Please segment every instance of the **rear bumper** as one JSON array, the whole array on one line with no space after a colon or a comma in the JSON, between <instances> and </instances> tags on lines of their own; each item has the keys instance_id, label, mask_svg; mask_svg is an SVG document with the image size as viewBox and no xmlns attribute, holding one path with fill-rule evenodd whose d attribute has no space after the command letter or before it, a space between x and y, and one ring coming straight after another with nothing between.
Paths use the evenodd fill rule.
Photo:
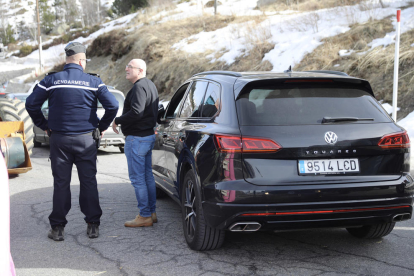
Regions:
<instances>
[{"instance_id":1,"label":"rear bumper","mask_svg":"<svg viewBox=\"0 0 414 276\"><path fill-rule=\"evenodd\" d=\"M106 148L108 146L121 146L125 145L125 139L122 137L107 137L103 136L105 137L101 139L100 146L104 148Z\"/></svg>"},{"instance_id":2,"label":"rear bumper","mask_svg":"<svg viewBox=\"0 0 414 276\"><path fill-rule=\"evenodd\" d=\"M320 214L316 213L310 214L301 214L298 212L337 210L344 210L343 207L339 209L337 205L343 205L343 203L331 202L325 206L302 206L302 209L298 209L285 213L291 213L284 215L272 215L273 214L284 213L276 211L282 208L276 204L264 206L239 206L218 204L204 203L203 208L205 218L210 226L220 229L229 229L233 224L241 222L258 222L261 226L260 230L272 230L295 229L308 228L331 227L350 227L389 222L393 221L393 217L399 214L409 214L408 217L411 218L412 212L412 205L372 205L373 208L377 208L377 210L365 210L356 206L354 201L348 208L349 211L338 213L326 213ZM271 215L250 216L242 216L247 213L260 213L262 214L267 213ZM412 201L412 198L407 198L407 201ZM362 211L353 211L353 209L360 210ZM394 206L396 208L387 209ZM361 205L365 202L359 202Z\"/></svg>"},{"instance_id":3,"label":"rear bumper","mask_svg":"<svg viewBox=\"0 0 414 276\"><path fill-rule=\"evenodd\" d=\"M313 185L289 187L285 186L257 186L244 183L233 186L234 188L243 186L243 190L232 189L226 190L218 190L221 184L215 185L215 190L204 188L204 196L203 207L205 220L211 227L228 230L234 223L243 222L257 222L261 224L261 230L293 229L327 227L349 227L380 223L391 222L394 216L400 214L408 214L404 218L411 218L413 202L413 183L409 183L403 177L397 181L393 181L370 183L354 183L347 185ZM253 189L248 191L244 189L249 186ZM229 183L225 183L226 188L230 188Z\"/></svg>"}]
</instances>

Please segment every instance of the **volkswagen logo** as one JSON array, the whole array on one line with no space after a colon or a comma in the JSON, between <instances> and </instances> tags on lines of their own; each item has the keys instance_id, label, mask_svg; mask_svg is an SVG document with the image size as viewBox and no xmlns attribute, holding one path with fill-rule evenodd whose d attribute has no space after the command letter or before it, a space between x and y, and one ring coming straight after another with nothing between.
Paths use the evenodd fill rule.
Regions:
<instances>
[{"instance_id":1,"label":"volkswagen logo","mask_svg":"<svg viewBox=\"0 0 414 276\"><path fill-rule=\"evenodd\" d=\"M336 143L338 138L336 134L334 132L330 131L325 133L325 140L328 144L332 144L332 145Z\"/></svg>"}]
</instances>

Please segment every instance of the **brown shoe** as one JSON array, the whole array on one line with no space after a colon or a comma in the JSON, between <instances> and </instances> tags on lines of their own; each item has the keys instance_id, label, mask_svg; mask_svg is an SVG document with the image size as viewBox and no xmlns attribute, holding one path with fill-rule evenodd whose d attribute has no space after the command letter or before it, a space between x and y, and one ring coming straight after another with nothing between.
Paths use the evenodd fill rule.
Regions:
<instances>
[{"instance_id":1,"label":"brown shoe","mask_svg":"<svg viewBox=\"0 0 414 276\"><path fill-rule=\"evenodd\" d=\"M153 223L157 223L158 222L156 212L152 213L151 212L151 216Z\"/></svg>"},{"instance_id":2,"label":"brown shoe","mask_svg":"<svg viewBox=\"0 0 414 276\"><path fill-rule=\"evenodd\" d=\"M133 220L125 222L125 227L146 227L153 226L153 222L151 217L142 217L139 215Z\"/></svg>"}]
</instances>

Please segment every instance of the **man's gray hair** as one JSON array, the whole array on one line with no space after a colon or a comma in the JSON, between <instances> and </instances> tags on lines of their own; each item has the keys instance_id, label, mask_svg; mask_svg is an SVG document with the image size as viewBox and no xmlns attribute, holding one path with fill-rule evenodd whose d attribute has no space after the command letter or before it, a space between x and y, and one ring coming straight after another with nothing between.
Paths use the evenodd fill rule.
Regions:
<instances>
[{"instance_id":1,"label":"man's gray hair","mask_svg":"<svg viewBox=\"0 0 414 276\"><path fill-rule=\"evenodd\" d=\"M140 59L134 59L134 60L138 67L139 68L143 70L143 75L145 78L146 74L146 62L144 60Z\"/></svg>"}]
</instances>

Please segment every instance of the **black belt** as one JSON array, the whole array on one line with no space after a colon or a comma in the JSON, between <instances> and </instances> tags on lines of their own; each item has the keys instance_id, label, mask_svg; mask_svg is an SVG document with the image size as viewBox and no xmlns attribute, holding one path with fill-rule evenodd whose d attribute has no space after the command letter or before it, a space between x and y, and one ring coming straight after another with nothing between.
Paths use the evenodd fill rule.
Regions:
<instances>
[{"instance_id":1,"label":"black belt","mask_svg":"<svg viewBox=\"0 0 414 276\"><path fill-rule=\"evenodd\" d=\"M54 133L66 136L75 136L88 135L92 135L93 132L90 132L82 134L77 134L69 135L56 132L55 132L48 130L47 129L49 138L53 132Z\"/></svg>"}]
</instances>

